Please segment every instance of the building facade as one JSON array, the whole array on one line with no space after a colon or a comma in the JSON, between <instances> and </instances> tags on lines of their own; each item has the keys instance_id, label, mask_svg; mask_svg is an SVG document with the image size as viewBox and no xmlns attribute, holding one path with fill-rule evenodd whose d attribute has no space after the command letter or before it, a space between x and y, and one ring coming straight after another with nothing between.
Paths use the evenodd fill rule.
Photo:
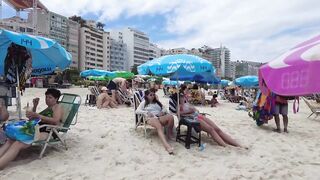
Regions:
<instances>
[{"instance_id":1,"label":"building facade","mask_svg":"<svg viewBox=\"0 0 320 180\"><path fill-rule=\"evenodd\" d=\"M238 60L238 61L234 62L236 63L235 78L242 77L240 76L254 75L258 76L259 67L263 64L262 63L249 61Z\"/></svg>"},{"instance_id":2,"label":"building facade","mask_svg":"<svg viewBox=\"0 0 320 180\"><path fill-rule=\"evenodd\" d=\"M80 27L79 40L79 70L81 71L89 69L102 69L109 70L110 68L110 34L107 33L102 30L97 29L96 27L86 25L82 27Z\"/></svg>"},{"instance_id":3,"label":"building facade","mask_svg":"<svg viewBox=\"0 0 320 180\"><path fill-rule=\"evenodd\" d=\"M213 61L212 61L214 66L217 67L217 72L218 76L225 78L231 78L230 58L230 51L228 48L224 47L219 47L221 48L216 48L208 50L208 53L213 57Z\"/></svg>"},{"instance_id":4,"label":"building facade","mask_svg":"<svg viewBox=\"0 0 320 180\"><path fill-rule=\"evenodd\" d=\"M152 43L150 43L149 48L149 60L150 60L161 57L161 53L162 49L159 48L156 44Z\"/></svg>"},{"instance_id":5,"label":"building facade","mask_svg":"<svg viewBox=\"0 0 320 180\"><path fill-rule=\"evenodd\" d=\"M127 54L127 48L126 44L125 44L121 41L117 41L113 39L111 39L111 43L110 60L110 70L113 71L125 71L127 66L128 59Z\"/></svg>"},{"instance_id":6,"label":"building facade","mask_svg":"<svg viewBox=\"0 0 320 180\"><path fill-rule=\"evenodd\" d=\"M34 29L30 23L28 23L28 21L17 16L14 16L14 17L2 19L0 19L0 28L6 29L12 31L20 33L25 33L32 34L34 33Z\"/></svg>"},{"instance_id":7,"label":"building facade","mask_svg":"<svg viewBox=\"0 0 320 180\"><path fill-rule=\"evenodd\" d=\"M111 31L111 38L117 41L121 41L122 40L127 46L127 54L128 60L126 70L130 71L134 65L139 65L144 63L148 61L149 59L149 37L144 33L138 30L129 27L122 30L117 30Z\"/></svg>"},{"instance_id":8,"label":"building facade","mask_svg":"<svg viewBox=\"0 0 320 180\"><path fill-rule=\"evenodd\" d=\"M68 18L67 24L68 28L67 41L67 51L71 53L72 57L72 62L70 66L71 68L78 69L79 67L79 30L80 26L79 23L76 22L69 19Z\"/></svg>"}]
</instances>

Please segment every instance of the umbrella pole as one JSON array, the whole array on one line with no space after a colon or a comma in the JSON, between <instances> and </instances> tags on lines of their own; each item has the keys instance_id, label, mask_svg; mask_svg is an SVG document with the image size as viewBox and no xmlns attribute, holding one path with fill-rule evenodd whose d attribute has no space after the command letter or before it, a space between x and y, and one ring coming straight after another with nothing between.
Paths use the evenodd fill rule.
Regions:
<instances>
[{"instance_id":1,"label":"umbrella pole","mask_svg":"<svg viewBox=\"0 0 320 180\"><path fill-rule=\"evenodd\" d=\"M19 120L22 119L21 104L21 97L20 86L20 82L18 70L18 66L16 67L17 81L17 90L18 88L17 93L18 93L17 98L17 109L19 117Z\"/></svg>"}]
</instances>

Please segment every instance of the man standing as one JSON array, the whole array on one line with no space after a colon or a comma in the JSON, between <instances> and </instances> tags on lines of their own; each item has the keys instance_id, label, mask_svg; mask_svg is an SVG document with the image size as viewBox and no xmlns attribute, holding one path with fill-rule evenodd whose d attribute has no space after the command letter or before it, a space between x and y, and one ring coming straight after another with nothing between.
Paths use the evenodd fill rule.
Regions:
<instances>
[{"instance_id":1,"label":"man standing","mask_svg":"<svg viewBox=\"0 0 320 180\"><path fill-rule=\"evenodd\" d=\"M287 133L288 133L287 126L288 128L288 102L286 98L282 96L276 95L276 102L274 115L275 121L277 128L273 131L280 133L281 133L280 123L280 119L279 115L281 114L283 118L284 132Z\"/></svg>"}]
</instances>

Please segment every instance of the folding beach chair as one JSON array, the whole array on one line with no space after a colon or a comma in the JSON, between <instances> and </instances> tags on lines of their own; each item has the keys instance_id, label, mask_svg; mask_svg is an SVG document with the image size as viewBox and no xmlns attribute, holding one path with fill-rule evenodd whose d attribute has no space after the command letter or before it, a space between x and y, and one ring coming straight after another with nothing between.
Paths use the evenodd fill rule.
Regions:
<instances>
[{"instance_id":1,"label":"folding beach chair","mask_svg":"<svg viewBox=\"0 0 320 180\"><path fill-rule=\"evenodd\" d=\"M99 91L98 87L94 86L89 86L88 88L91 93L92 94L87 94L85 102L85 105L94 106L96 105L96 100L99 95L100 95L100 91Z\"/></svg>"},{"instance_id":2,"label":"folding beach chair","mask_svg":"<svg viewBox=\"0 0 320 180\"><path fill-rule=\"evenodd\" d=\"M146 118L141 114L136 114L135 112L135 128L136 130L139 126L143 126L144 127L144 131L145 137L147 137L147 133L146 131L147 127ZM144 91L140 90L134 92L134 111L135 111L143 100L144 98Z\"/></svg>"},{"instance_id":3,"label":"folding beach chair","mask_svg":"<svg viewBox=\"0 0 320 180\"><path fill-rule=\"evenodd\" d=\"M64 111L64 115L59 126L46 124L44 125L40 125L39 128L46 127L48 131L49 129L50 131L48 137L46 140L36 141L32 143L32 145L37 146L41 145L42 147L41 154L40 152L39 158L41 159L48 145L62 144L65 148L67 151L67 145L65 139L65 137L70 128L71 125L75 125L77 123L78 111L79 108L81 103L81 97L78 95L73 94L63 93L59 99L59 103L62 107Z\"/></svg>"},{"instance_id":4,"label":"folding beach chair","mask_svg":"<svg viewBox=\"0 0 320 180\"><path fill-rule=\"evenodd\" d=\"M130 97L119 88L117 91L121 99L121 101L122 101L129 106L131 106L133 103L133 99L134 98Z\"/></svg>"},{"instance_id":5,"label":"folding beach chair","mask_svg":"<svg viewBox=\"0 0 320 180\"><path fill-rule=\"evenodd\" d=\"M201 142L201 136L200 123L197 121L195 121L192 119L184 117L181 117L178 113L178 104L174 97L173 98L174 94L169 98L169 112L177 116L179 120L179 123L177 129L176 141L179 142L181 141L185 143L185 146L188 150L190 147L190 145L196 143L200 148ZM181 131L181 126L183 125L187 127L187 131L186 134L182 134ZM192 135L192 129L194 129L198 137Z\"/></svg>"},{"instance_id":6,"label":"folding beach chair","mask_svg":"<svg viewBox=\"0 0 320 180\"><path fill-rule=\"evenodd\" d=\"M320 114L320 106L316 106L311 104L306 98L302 97L302 98L307 105L311 111L312 112L308 117L308 118L312 116L314 114L315 114L317 118Z\"/></svg>"}]
</instances>

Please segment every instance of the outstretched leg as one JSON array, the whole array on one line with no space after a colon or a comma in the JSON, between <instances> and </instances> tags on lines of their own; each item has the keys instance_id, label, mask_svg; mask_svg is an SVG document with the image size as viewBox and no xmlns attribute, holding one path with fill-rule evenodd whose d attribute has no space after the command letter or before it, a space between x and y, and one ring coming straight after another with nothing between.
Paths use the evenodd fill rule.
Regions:
<instances>
[{"instance_id":1,"label":"outstretched leg","mask_svg":"<svg viewBox=\"0 0 320 180\"><path fill-rule=\"evenodd\" d=\"M170 154L173 153L173 149L167 141L164 134L162 126L160 123L160 121L156 118L152 118L147 121L147 123L153 127L155 127L157 131L158 135L160 138L165 148Z\"/></svg>"},{"instance_id":2,"label":"outstretched leg","mask_svg":"<svg viewBox=\"0 0 320 180\"><path fill-rule=\"evenodd\" d=\"M2 157L0 159L0 169L2 169L10 162L15 159L18 154L20 151L21 150L26 148L30 146L31 145L26 144L16 141L12 143L12 144Z\"/></svg>"},{"instance_id":3,"label":"outstretched leg","mask_svg":"<svg viewBox=\"0 0 320 180\"><path fill-rule=\"evenodd\" d=\"M174 121L174 117L171 115L170 114L160 117L160 122L162 126L166 126L167 125L168 132L167 133L167 138L169 139L173 138L173 131Z\"/></svg>"},{"instance_id":4,"label":"outstretched leg","mask_svg":"<svg viewBox=\"0 0 320 180\"><path fill-rule=\"evenodd\" d=\"M203 121L204 121L215 130L224 141L225 142L230 145L238 147L240 147L242 146L238 143L228 135L221 130L214 122L209 119L205 117L204 116Z\"/></svg>"},{"instance_id":5,"label":"outstretched leg","mask_svg":"<svg viewBox=\"0 0 320 180\"><path fill-rule=\"evenodd\" d=\"M1 158L10 147L13 143L15 141L13 141L9 139L7 139L6 143L0 147L0 156Z\"/></svg>"},{"instance_id":6,"label":"outstretched leg","mask_svg":"<svg viewBox=\"0 0 320 180\"><path fill-rule=\"evenodd\" d=\"M210 134L214 141L215 141L221 146L225 147L227 145L217 132L216 133L215 129L208 124L203 120L198 121L200 122L200 124L201 130L202 130Z\"/></svg>"}]
</instances>

